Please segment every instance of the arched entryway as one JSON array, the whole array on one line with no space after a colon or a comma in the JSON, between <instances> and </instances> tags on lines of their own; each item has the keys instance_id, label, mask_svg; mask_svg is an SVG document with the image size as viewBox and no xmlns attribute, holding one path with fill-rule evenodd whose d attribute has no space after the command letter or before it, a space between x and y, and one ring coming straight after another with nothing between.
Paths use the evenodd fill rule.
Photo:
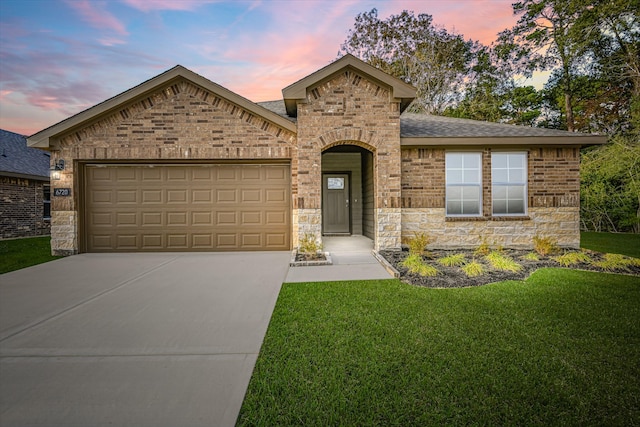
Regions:
<instances>
[{"instance_id":1,"label":"arched entryway","mask_svg":"<svg viewBox=\"0 0 640 427\"><path fill-rule=\"evenodd\" d=\"M375 190L374 157L372 151L360 146L347 143L342 143L323 150L321 163L322 177L322 232L324 236L332 236L363 235L375 241Z\"/></svg>"}]
</instances>

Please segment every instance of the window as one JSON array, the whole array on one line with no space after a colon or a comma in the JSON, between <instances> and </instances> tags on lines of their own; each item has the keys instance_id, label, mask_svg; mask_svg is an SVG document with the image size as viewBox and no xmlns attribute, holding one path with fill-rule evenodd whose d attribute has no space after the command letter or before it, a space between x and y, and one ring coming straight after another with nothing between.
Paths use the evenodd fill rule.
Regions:
<instances>
[{"instance_id":1,"label":"window","mask_svg":"<svg viewBox=\"0 0 640 427\"><path fill-rule=\"evenodd\" d=\"M481 215L482 203L481 197L482 191L482 158L481 153L446 153L446 213L450 216L477 216Z\"/></svg>"},{"instance_id":2,"label":"window","mask_svg":"<svg viewBox=\"0 0 640 427\"><path fill-rule=\"evenodd\" d=\"M492 153L492 181L493 215L526 215L527 188L527 153L523 152L517 153Z\"/></svg>"},{"instance_id":3,"label":"window","mask_svg":"<svg viewBox=\"0 0 640 427\"><path fill-rule=\"evenodd\" d=\"M43 185L43 218L46 219L50 219L51 217L51 198L50 185Z\"/></svg>"}]
</instances>

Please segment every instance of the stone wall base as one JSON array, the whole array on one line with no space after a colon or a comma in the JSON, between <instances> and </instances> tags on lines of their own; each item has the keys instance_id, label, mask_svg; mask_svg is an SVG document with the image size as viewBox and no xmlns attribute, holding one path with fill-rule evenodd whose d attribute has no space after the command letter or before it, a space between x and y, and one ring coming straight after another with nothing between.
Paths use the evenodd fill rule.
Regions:
<instances>
[{"instance_id":1,"label":"stone wall base","mask_svg":"<svg viewBox=\"0 0 640 427\"><path fill-rule=\"evenodd\" d=\"M401 244L402 222L402 208L380 208L376 210L376 223L375 250L399 248Z\"/></svg>"},{"instance_id":2,"label":"stone wall base","mask_svg":"<svg viewBox=\"0 0 640 427\"><path fill-rule=\"evenodd\" d=\"M78 254L77 223L77 213L74 211L51 211L51 253L55 256L66 256Z\"/></svg>"},{"instance_id":3,"label":"stone wall base","mask_svg":"<svg viewBox=\"0 0 640 427\"><path fill-rule=\"evenodd\" d=\"M461 248L468 249L475 248L482 242L483 238L490 244L498 245L508 248L531 249L533 245L533 236L550 237L555 238L560 246L571 248L579 248L580 244L579 215L579 207L559 207L555 208L530 208L526 219L517 219L513 218L496 220L488 219L446 221L445 208L415 208L402 210L402 238L412 238L415 233L425 232L434 240L429 246L433 248L450 249Z\"/></svg>"},{"instance_id":4,"label":"stone wall base","mask_svg":"<svg viewBox=\"0 0 640 427\"><path fill-rule=\"evenodd\" d=\"M300 239L304 237L307 233L313 234L316 238L317 243L322 244L322 213L321 209L294 209L292 217L292 244L294 248L299 246Z\"/></svg>"}]
</instances>

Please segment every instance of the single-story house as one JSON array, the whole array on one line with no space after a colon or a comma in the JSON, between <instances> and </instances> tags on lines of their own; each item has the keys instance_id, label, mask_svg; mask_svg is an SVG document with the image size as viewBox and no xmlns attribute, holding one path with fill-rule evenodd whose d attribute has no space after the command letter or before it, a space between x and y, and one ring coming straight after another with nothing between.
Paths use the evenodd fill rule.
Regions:
<instances>
[{"instance_id":1,"label":"single-story house","mask_svg":"<svg viewBox=\"0 0 640 427\"><path fill-rule=\"evenodd\" d=\"M52 181L54 192L52 211L52 253L73 254L80 252L145 251L216 251L289 250L310 232L313 236L361 234L372 239L376 249L400 247L402 239L422 231L434 238L433 247L473 247L485 240L508 247L531 247L534 235L553 236L562 246L579 246L579 151L582 146L605 143L604 137L560 131L405 113L416 94L415 88L348 54L283 89L283 100L255 103L183 67L175 67L135 87L29 137L28 145L52 151L52 163L65 161L60 180Z\"/></svg>"},{"instance_id":2,"label":"single-story house","mask_svg":"<svg viewBox=\"0 0 640 427\"><path fill-rule=\"evenodd\" d=\"M49 174L50 152L28 147L26 136L0 129L0 239L48 235L50 228L50 197Z\"/></svg>"}]
</instances>

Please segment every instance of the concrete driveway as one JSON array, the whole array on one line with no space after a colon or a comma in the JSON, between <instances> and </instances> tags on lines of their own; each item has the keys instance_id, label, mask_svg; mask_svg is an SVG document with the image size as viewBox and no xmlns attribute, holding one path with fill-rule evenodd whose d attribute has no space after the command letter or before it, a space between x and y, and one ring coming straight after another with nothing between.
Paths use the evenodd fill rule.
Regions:
<instances>
[{"instance_id":1,"label":"concrete driveway","mask_svg":"<svg viewBox=\"0 0 640 427\"><path fill-rule=\"evenodd\" d=\"M229 426L234 425L280 289L288 270L289 252L262 252L258 253L120 254L82 254L0 276L0 426Z\"/></svg>"}]
</instances>

